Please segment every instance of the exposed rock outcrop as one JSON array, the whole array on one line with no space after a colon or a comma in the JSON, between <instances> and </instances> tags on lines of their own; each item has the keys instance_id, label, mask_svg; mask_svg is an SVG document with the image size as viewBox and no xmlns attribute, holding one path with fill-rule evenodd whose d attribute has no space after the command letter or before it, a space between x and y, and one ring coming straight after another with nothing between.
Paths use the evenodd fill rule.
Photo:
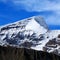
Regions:
<instances>
[{"instance_id":1,"label":"exposed rock outcrop","mask_svg":"<svg viewBox=\"0 0 60 60\"><path fill-rule=\"evenodd\" d=\"M60 60L60 56L56 55L52 53L42 52L44 51L38 51L30 49L22 48L11 47L7 46L9 47L4 47L0 46L0 60Z\"/></svg>"}]
</instances>

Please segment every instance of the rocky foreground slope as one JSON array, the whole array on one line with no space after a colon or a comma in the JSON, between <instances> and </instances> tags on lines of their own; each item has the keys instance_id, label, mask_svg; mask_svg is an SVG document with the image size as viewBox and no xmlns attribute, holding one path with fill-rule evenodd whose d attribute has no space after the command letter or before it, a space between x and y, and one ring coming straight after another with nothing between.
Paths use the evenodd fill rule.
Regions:
<instances>
[{"instance_id":1,"label":"rocky foreground slope","mask_svg":"<svg viewBox=\"0 0 60 60\"><path fill-rule=\"evenodd\" d=\"M1 47L0 45L0 60L60 60L60 56L56 55L52 53L48 53L43 51L39 51L31 49L21 48L11 47L7 46L9 47Z\"/></svg>"},{"instance_id":2,"label":"rocky foreground slope","mask_svg":"<svg viewBox=\"0 0 60 60\"><path fill-rule=\"evenodd\" d=\"M29 17L31 18L24 19L20 21L6 25L1 27L0 30L0 47L1 45L0 50L0 54L1 52L0 56L1 59L1 60L5 58L7 58L5 60L8 60L8 57L7 56L11 57L12 58L13 58L13 59L10 59L11 60L15 60L13 57L13 56L17 57L18 59L15 59L17 60L24 60L25 59L22 59L20 59L24 57L23 56L26 58L25 60L26 60L27 60L27 57L28 59L29 60L35 60L35 57L36 59L37 60L45 60L43 59L48 60L50 59L51 60L57 60L60 59L59 57L60 55L60 30L49 30L43 18L39 16L35 16L33 17ZM21 48L23 52L22 51L22 55L20 52ZM53 55L55 57L56 55L56 59L54 57L53 59ZM31 54L30 53L30 52L35 52ZM25 52L26 55L24 55ZM44 58L42 58L43 55ZM30 59L30 56L32 58ZM16 56L15 54L16 51ZM1 57L2 56L3 54L3 57ZM26 56L29 56L29 58L28 57ZM40 56L41 54L41 58ZM22 57L20 58L18 57ZM5 55L6 54L6 57ZM37 59L36 57L37 56ZM48 58L49 56L49 59Z\"/></svg>"}]
</instances>

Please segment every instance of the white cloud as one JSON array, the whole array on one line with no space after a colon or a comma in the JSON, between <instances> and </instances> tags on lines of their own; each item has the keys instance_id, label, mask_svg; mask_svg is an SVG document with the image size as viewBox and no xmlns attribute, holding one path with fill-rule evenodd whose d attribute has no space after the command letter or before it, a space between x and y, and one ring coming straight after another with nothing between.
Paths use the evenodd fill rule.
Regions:
<instances>
[{"instance_id":1,"label":"white cloud","mask_svg":"<svg viewBox=\"0 0 60 60\"><path fill-rule=\"evenodd\" d=\"M15 0L13 2L13 3L18 6L21 5L23 8L24 9L30 12L34 11L38 12L45 11L53 11L53 14L49 16L45 17L47 23L49 24L56 25L60 25L60 0L31 0L33 1L29 0L17 0L19 1Z\"/></svg>"},{"instance_id":2,"label":"white cloud","mask_svg":"<svg viewBox=\"0 0 60 60\"><path fill-rule=\"evenodd\" d=\"M18 6L22 6L23 8L24 9L28 11L37 11L38 12L48 10L54 10L52 11L60 10L60 2L59 4L60 1L56 3L57 2L53 2L48 0L13 0L14 5Z\"/></svg>"},{"instance_id":3,"label":"white cloud","mask_svg":"<svg viewBox=\"0 0 60 60\"><path fill-rule=\"evenodd\" d=\"M18 9L23 9L29 12L34 12L35 10L35 12L48 11L53 11L54 13L52 15L45 17L47 22L49 22L49 24L55 24L53 25L59 24L60 26L60 0L0 0L1 1L5 2L6 3L8 2L6 1L11 1L13 4L14 8L18 7Z\"/></svg>"},{"instance_id":4,"label":"white cloud","mask_svg":"<svg viewBox=\"0 0 60 60\"><path fill-rule=\"evenodd\" d=\"M47 16L46 19L47 24L52 25L60 25L60 15L56 15L58 14L54 15L54 13L52 16L51 14L48 18Z\"/></svg>"},{"instance_id":5,"label":"white cloud","mask_svg":"<svg viewBox=\"0 0 60 60\"><path fill-rule=\"evenodd\" d=\"M0 1L5 2L7 3L7 1L12 2L14 4L14 6L16 6L19 7L20 9L22 9L20 8L22 6L23 9L27 10L27 11L37 11L37 12L40 12L40 11L45 11L45 10L53 10L53 11L60 10L60 1L59 0L0 0ZM19 6L20 6L20 7Z\"/></svg>"}]
</instances>

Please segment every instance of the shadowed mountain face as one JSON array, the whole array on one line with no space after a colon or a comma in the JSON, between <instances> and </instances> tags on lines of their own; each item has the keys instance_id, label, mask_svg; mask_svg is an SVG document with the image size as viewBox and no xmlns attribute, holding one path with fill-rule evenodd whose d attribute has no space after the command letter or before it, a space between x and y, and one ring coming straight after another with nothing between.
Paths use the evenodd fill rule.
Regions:
<instances>
[{"instance_id":1,"label":"shadowed mountain face","mask_svg":"<svg viewBox=\"0 0 60 60\"><path fill-rule=\"evenodd\" d=\"M41 51L32 50L32 49L19 48L9 47L10 46L6 47L1 47L0 45L0 60L60 60L60 56L54 55L54 54Z\"/></svg>"},{"instance_id":2,"label":"shadowed mountain face","mask_svg":"<svg viewBox=\"0 0 60 60\"><path fill-rule=\"evenodd\" d=\"M1 50L0 51L1 51L1 53L0 56L2 56L1 60L3 58L5 58L6 57L6 60L8 59L8 55L9 55L9 57L13 58L15 56L16 58L19 58L21 56L23 57L19 59L24 60L25 59L25 60L27 60L27 59L25 59L25 58L28 58L28 60L30 59L30 60L35 60L35 58L36 58L36 60L38 59L39 60L41 58L43 60L43 59L46 59L46 56L47 56L47 60L48 60L48 57L50 58L50 60L52 59L53 60L54 58L52 56L54 56L55 57L57 55L60 56L60 30L49 30L43 18L41 18L40 16L34 16L35 17L28 18L11 24L8 24L8 25L3 26L0 28L0 46L1 46ZM21 55L20 49L22 51L23 54ZM30 50L33 51L30 55ZM47 56L48 55L48 53L53 53L53 54L49 54L49 56ZM15 47L14 49L11 48ZM43 55L45 58L42 57ZM25 56L25 54L28 54ZM38 58L35 57L37 56ZM8 46L10 46L9 48ZM26 48L25 50L24 48ZM15 53L17 54L15 55ZM4 54L6 54L6 56ZM46 56L44 56L46 54ZM38 57L37 55L39 55ZM32 55L33 57L31 57ZM30 57L32 58L30 59ZM3 54L3 57L2 54ZM56 55L53 55L56 54ZM9 59L12 60L12 59ZM12 47L10 48L10 47ZM17 51L15 52L15 51ZM44 51L42 52L42 51ZM25 53L25 52L27 52ZM35 52L33 53L33 52ZM37 53L35 54L35 53ZM40 53L42 53L40 54ZM38 54L36 55L36 54ZM40 56L41 55L41 57ZM50 55L52 55L50 56ZM27 56L29 56L27 57ZM23 58L24 57L24 59ZM59 57L58 58L59 59ZM4 47L5 47L5 48ZM10 50L9 50L10 49ZM11 49L12 49L12 50ZM33 49L33 50L32 50ZM7 53L8 52L8 53ZM19 53L18 53L19 52ZM12 53L12 54L11 53ZM20 54L20 55L19 54ZM5 57L4 57L5 56ZM40 57L40 58L39 57ZM41 57L42 57L42 58ZM51 57L51 58L50 57ZM17 60L17 59L16 60Z\"/></svg>"}]
</instances>

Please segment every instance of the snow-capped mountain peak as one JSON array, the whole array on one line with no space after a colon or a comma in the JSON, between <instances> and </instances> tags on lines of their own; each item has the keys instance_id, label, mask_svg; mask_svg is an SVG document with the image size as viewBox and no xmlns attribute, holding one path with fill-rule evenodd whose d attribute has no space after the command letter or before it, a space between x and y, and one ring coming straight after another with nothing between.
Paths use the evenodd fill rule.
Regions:
<instances>
[{"instance_id":1,"label":"snow-capped mountain peak","mask_svg":"<svg viewBox=\"0 0 60 60\"><path fill-rule=\"evenodd\" d=\"M43 27L45 26L44 22L42 22L43 20L41 20L41 18L39 18L39 16L37 17L38 16L30 17L31 18L23 19L23 20L13 23L6 25L0 28L0 45L4 45L4 44L6 45L9 44L12 45L13 44L13 45L18 45L18 46L21 45L21 43L24 43L25 40L25 38L26 40L30 40L31 38L34 38L32 36L36 36L34 37L35 38L35 37L38 37L40 34L43 34L47 32L48 28ZM37 22L41 20L41 22ZM41 24L43 24L42 26ZM29 38L28 38L29 35ZM39 18L39 19L38 18Z\"/></svg>"},{"instance_id":2,"label":"snow-capped mountain peak","mask_svg":"<svg viewBox=\"0 0 60 60\"><path fill-rule=\"evenodd\" d=\"M58 53L55 53L59 55L60 53L59 54L60 50L59 52L60 46L60 42L59 44L60 40L60 30L54 31L56 30L51 31L53 30L49 30L43 18L39 16L34 16L29 18L28 18L18 21L14 23L9 24L1 27L0 30L0 46L5 46L3 47L10 46L19 48L23 47L21 48L29 48L37 50L45 51L51 53L49 52L54 52L58 51Z\"/></svg>"},{"instance_id":3,"label":"snow-capped mountain peak","mask_svg":"<svg viewBox=\"0 0 60 60\"><path fill-rule=\"evenodd\" d=\"M36 16L34 16L26 26L25 29L28 30L32 30L38 35L43 34L47 32L48 28L46 28L47 26L45 23L45 20L44 22L42 18L41 20L41 16L40 18ZM45 27L45 26L46 26L46 27Z\"/></svg>"}]
</instances>

